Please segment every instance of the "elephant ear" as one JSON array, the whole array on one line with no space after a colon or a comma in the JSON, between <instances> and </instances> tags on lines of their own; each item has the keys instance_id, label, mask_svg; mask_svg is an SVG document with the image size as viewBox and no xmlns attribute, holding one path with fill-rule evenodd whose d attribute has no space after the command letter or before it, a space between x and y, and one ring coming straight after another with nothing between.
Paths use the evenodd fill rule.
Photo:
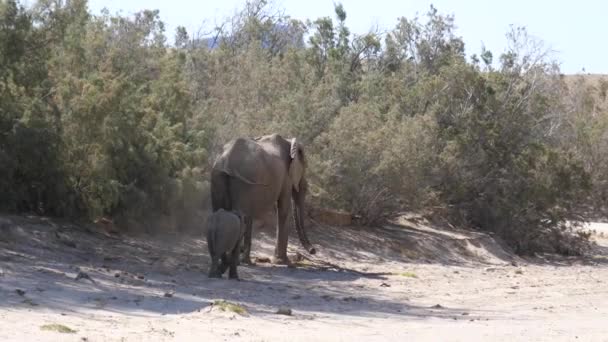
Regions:
<instances>
[{"instance_id":1,"label":"elephant ear","mask_svg":"<svg viewBox=\"0 0 608 342\"><path fill-rule=\"evenodd\" d=\"M297 192L299 192L299 187L301 179L304 175L305 167L305 162L303 150L302 146L298 142L296 138L292 138L291 141L290 152L290 156L291 160L289 168L289 176L291 180L293 188Z\"/></svg>"}]
</instances>

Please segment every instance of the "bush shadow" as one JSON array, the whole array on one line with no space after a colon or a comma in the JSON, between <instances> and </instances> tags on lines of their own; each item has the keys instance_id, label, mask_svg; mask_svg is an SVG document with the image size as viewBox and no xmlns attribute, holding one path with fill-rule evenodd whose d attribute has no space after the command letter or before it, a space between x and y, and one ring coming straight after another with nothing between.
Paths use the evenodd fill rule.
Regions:
<instances>
[{"instance_id":1,"label":"bush shadow","mask_svg":"<svg viewBox=\"0 0 608 342\"><path fill-rule=\"evenodd\" d=\"M288 305L297 313L319 315L331 313L364 317L398 315L407 318L452 318L469 309L463 308L422 307L408 304L406 300L394 301L381 293L391 286L385 275L324 265L309 265L297 268L262 265L238 267L243 281L207 278L206 271L208 260L205 243L198 238L174 236L155 238L124 236L119 239L113 239L72 226L50 225L45 223L17 222L11 228L11 242L0 241L0 260L2 267L2 281L0 285L0 307L12 310L47 310L86 317L93 309L107 314L150 315L176 315L198 312L208 307L216 298L241 303L252 313L266 314L274 312L278 306ZM355 281L363 277L373 280L373 285L363 288ZM87 276L77 280L81 272Z\"/></svg>"}]
</instances>

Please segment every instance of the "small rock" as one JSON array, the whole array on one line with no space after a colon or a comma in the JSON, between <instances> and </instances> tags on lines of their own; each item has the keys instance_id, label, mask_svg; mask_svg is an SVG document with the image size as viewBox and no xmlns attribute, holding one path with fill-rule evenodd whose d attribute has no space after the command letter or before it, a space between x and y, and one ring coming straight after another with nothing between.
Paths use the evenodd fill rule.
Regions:
<instances>
[{"instance_id":1,"label":"small rock","mask_svg":"<svg viewBox=\"0 0 608 342\"><path fill-rule=\"evenodd\" d=\"M144 275L138 274L137 277L138 279L143 280L145 278Z\"/></svg>"},{"instance_id":2,"label":"small rock","mask_svg":"<svg viewBox=\"0 0 608 342\"><path fill-rule=\"evenodd\" d=\"M292 298L292 299L297 300L297 299L301 299L301 295L294 295Z\"/></svg>"},{"instance_id":3,"label":"small rock","mask_svg":"<svg viewBox=\"0 0 608 342\"><path fill-rule=\"evenodd\" d=\"M485 271L488 272L492 272L497 270L497 269L493 267L488 267L490 268L486 268Z\"/></svg>"},{"instance_id":4,"label":"small rock","mask_svg":"<svg viewBox=\"0 0 608 342\"><path fill-rule=\"evenodd\" d=\"M115 277L117 278L120 277L120 273L115 273L114 276Z\"/></svg>"},{"instance_id":5,"label":"small rock","mask_svg":"<svg viewBox=\"0 0 608 342\"><path fill-rule=\"evenodd\" d=\"M20 289L16 289L15 292L20 296L24 296L26 292L25 291Z\"/></svg>"},{"instance_id":6,"label":"small rock","mask_svg":"<svg viewBox=\"0 0 608 342\"><path fill-rule=\"evenodd\" d=\"M519 269L514 272L517 274L521 274L519 275L523 274L523 271L521 269Z\"/></svg>"},{"instance_id":7,"label":"small rock","mask_svg":"<svg viewBox=\"0 0 608 342\"><path fill-rule=\"evenodd\" d=\"M325 300L329 301L333 299L333 297L329 295L324 295L320 297L323 298Z\"/></svg>"},{"instance_id":8,"label":"small rock","mask_svg":"<svg viewBox=\"0 0 608 342\"><path fill-rule=\"evenodd\" d=\"M515 261L512 261L511 264L512 266L517 267L518 265L519 264Z\"/></svg>"},{"instance_id":9,"label":"small rock","mask_svg":"<svg viewBox=\"0 0 608 342\"><path fill-rule=\"evenodd\" d=\"M463 312L462 315L465 316L469 315L469 313L467 312Z\"/></svg>"},{"instance_id":10,"label":"small rock","mask_svg":"<svg viewBox=\"0 0 608 342\"><path fill-rule=\"evenodd\" d=\"M164 295L164 297L169 298L173 297L173 293L170 292L166 292Z\"/></svg>"},{"instance_id":11,"label":"small rock","mask_svg":"<svg viewBox=\"0 0 608 342\"><path fill-rule=\"evenodd\" d=\"M439 304L437 304L433 306L430 308L439 309L443 309L444 307Z\"/></svg>"},{"instance_id":12,"label":"small rock","mask_svg":"<svg viewBox=\"0 0 608 342\"><path fill-rule=\"evenodd\" d=\"M66 235L55 232L55 236L59 241L60 242L66 246L73 248L76 248L76 244L71 238Z\"/></svg>"},{"instance_id":13,"label":"small rock","mask_svg":"<svg viewBox=\"0 0 608 342\"><path fill-rule=\"evenodd\" d=\"M389 287L392 285L383 282L383 283L380 284L380 287Z\"/></svg>"},{"instance_id":14,"label":"small rock","mask_svg":"<svg viewBox=\"0 0 608 342\"><path fill-rule=\"evenodd\" d=\"M75 281L77 281L81 279L83 279L91 281L92 283L96 283L95 282L87 273L80 271L75 278Z\"/></svg>"},{"instance_id":15,"label":"small rock","mask_svg":"<svg viewBox=\"0 0 608 342\"><path fill-rule=\"evenodd\" d=\"M291 308L287 307L279 307L279 308L276 313L277 314L290 316L292 315L292 311Z\"/></svg>"}]
</instances>

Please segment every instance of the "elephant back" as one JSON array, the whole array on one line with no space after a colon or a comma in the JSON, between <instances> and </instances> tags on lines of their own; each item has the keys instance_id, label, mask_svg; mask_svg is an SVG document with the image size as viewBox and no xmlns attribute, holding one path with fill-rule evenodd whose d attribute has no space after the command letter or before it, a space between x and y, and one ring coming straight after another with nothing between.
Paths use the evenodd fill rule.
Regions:
<instances>
[{"instance_id":1,"label":"elephant back","mask_svg":"<svg viewBox=\"0 0 608 342\"><path fill-rule=\"evenodd\" d=\"M238 138L225 145L223 153L217 158L213 166L214 170L223 172L232 177L237 178L246 183L254 185L267 185L271 183L271 172L267 170L269 157L267 152L255 141L251 139Z\"/></svg>"}]
</instances>

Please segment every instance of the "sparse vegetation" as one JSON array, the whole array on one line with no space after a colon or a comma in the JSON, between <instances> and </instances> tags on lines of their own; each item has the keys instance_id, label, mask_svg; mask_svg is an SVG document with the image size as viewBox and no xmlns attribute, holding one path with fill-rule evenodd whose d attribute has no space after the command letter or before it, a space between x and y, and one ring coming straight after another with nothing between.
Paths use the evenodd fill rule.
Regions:
<instances>
[{"instance_id":1,"label":"sparse vegetation","mask_svg":"<svg viewBox=\"0 0 608 342\"><path fill-rule=\"evenodd\" d=\"M394 274L402 277L413 278L418 278L418 276L413 272L409 271L407 272L402 272L394 273Z\"/></svg>"},{"instance_id":2,"label":"sparse vegetation","mask_svg":"<svg viewBox=\"0 0 608 342\"><path fill-rule=\"evenodd\" d=\"M608 197L607 83L566 82L539 42L517 27L507 34L509 46L502 54L485 50L466 57L463 40L455 33L455 20L432 7L424 18L399 18L388 34L353 35L346 25L347 8L336 4L334 19L325 16L307 24L270 10L265 0L249 1L243 10L209 37L193 37L180 26L171 45L157 11L145 10L132 16L89 13L85 0L66 1L40 0L27 8L13 0L0 1L0 210L92 219L108 215L122 228L161 226L165 229L182 229L199 220L196 213L207 205L209 165L221 146L234 136L255 136L272 132L299 137L308 149L310 186L314 204L351 211L364 224L374 225L403 210L422 210L449 218L450 222L498 233L520 253L543 251L576 254L584 252L589 236L574 233L575 223L602 212Z\"/></svg>"},{"instance_id":3,"label":"sparse vegetation","mask_svg":"<svg viewBox=\"0 0 608 342\"><path fill-rule=\"evenodd\" d=\"M55 324L50 324L42 325L39 329L46 331L52 331L62 333L67 333L72 334L78 332L64 325L60 324L57 324L53 323Z\"/></svg>"},{"instance_id":4,"label":"sparse vegetation","mask_svg":"<svg viewBox=\"0 0 608 342\"><path fill-rule=\"evenodd\" d=\"M218 300L214 301L213 306L218 308L223 311L236 313L240 315L245 315L248 313L246 309L242 306L238 304L233 303L223 300Z\"/></svg>"}]
</instances>

